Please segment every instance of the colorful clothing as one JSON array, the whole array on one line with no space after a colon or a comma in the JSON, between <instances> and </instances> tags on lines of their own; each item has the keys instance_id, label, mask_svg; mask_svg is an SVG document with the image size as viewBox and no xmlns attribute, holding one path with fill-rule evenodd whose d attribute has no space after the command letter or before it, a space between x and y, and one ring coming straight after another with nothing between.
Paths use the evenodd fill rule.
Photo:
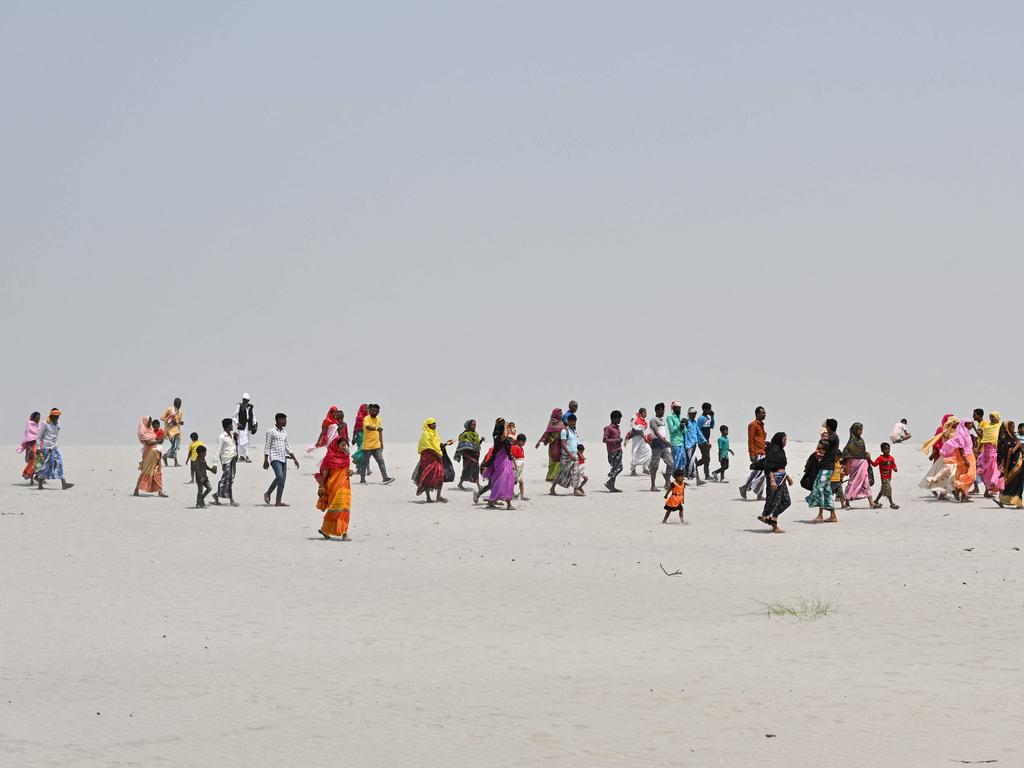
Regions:
<instances>
[{"instance_id":1,"label":"colorful clothing","mask_svg":"<svg viewBox=\"0 0 1024 768\"><path fill-rule=\"evenodd\" d=\"M663 509L667 512L676 511L684 506L685 494L685 488L686 484L684 480L677 482L673 480L671 489Z\"/></svg>"},{"instance_id":2,"label":"colorful clothing","mask_svg":"<svg viewBox=\"0 0 1024 768\"><path fill-rule=\"evenodd\" d=\"M350 459L348 451L347 440L339 436L328 444L325 456L315 477L318 484L318 492L317 509L325 512L320 531L325 536L346 536L349 527L351 506Z\"/></svg>"},{"instance_id":3,"label":"colorful clothing","mask_svg":"<svg viewBox=\"0 0 1024 768\"><path fill-rule=\"evenodd\" d=\"M1002 504L1018 508L1023 507L1022 498L1024 491L1024 450L1019 439L1008 428L1008 423L1004 423L999 435L997 453L1003 479L1003 488L999 495L999 500Z\"/></svg>"},{"instance_id":4,"label":"colorful clothing","mask_svg":"<svg viewBox=\"0 0 1024 768\"><path fill-rule=\"evenodd\" d=\"M428 491L440 490L443 484L444 476L444 469L441 453L428 448L420 452L419 469L416 494L420 495Z\"/></svg>"},{"instance_id":5,"label":"colorful clothing","mask_svg":"<svg viewBox=\"0 0 1024 768\"><path fill-rule=\"evenodd\" d=\"M645 472L653 454L649 443L648 428L648 423L644 417L637 413L631 420L628 436L630 443L630 457L631 471L635 471L636 467L642 467Z\"/></svg>"},{"instance_id":6,"label":"colorful clothing","mask_svg":"<svg viewBox=\"0 0 1024 768\"><path fill-rule=\"evenodd\" d=\"M776 486L772 490L771 483L767 484L765 503L763 510L763 516L777 520L782 513L791 506L791 498L786 480L787 474L785 470L771 472L771 477L775 480Z\"/></svg>"},{"instance_id":7,"label":"colorful clothing","mask_svg":"<svg viewBox=\"0 0 1024 768\"><path fill-rule=\"evenodd\" d=\"M561 447L560 442L560 434L563 427L562 418L563 414L561 408L554 408L549 421L538 443L548 446L549 463L546 478L548 482L555 482L560 470Z\"/></svg>"},{"instance_id":8,"label":"colorful clothing","mask_svg":"<svg viewBox=\"0 0 1024 768\"><path fill-rule=\"evenodd\" d=\"M826 467L819 470L815 479L811 490L805 501L810 508L834 510L834 503L832 486L833 468Z\"/></svg>"},{"instance_id":9,"label":"colorful clothing","mask_svg":"<svg viewBox=\"0 0 1024 768\"><path fill-rule=\"evenodd\" d=\"M515 493L515 463L506 445L498 444L492 449L490 463L483 471L484 476L489 482L490 487L489 502L502 501L510 501Z\"/></svg>"},{"instance_id":10,"label":"colorful clothing","mask_svg":"<svg viewBox=\"0 0 1024 768\"><path fill-rule=\"evenodd\" d=\"M454 455L454 461L461 461L463 465L460 482L478 483L480 471L480 452L482 441L477 431L469 429L473 420L467 420L464 424L464 431L460 434Z\"/></svg>"}]
</instances>

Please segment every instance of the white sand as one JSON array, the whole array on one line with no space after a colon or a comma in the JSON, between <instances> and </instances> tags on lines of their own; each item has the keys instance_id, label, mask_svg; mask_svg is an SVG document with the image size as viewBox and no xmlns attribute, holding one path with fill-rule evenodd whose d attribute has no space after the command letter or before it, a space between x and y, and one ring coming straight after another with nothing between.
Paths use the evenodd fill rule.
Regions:
<instances>
[{"instance_id":1,"label":"white sand","mask_svg":"<svg viewBox=\"0 0 1024 768\"><path fill-rule=\"evenodd\" d=\"M926 464L914 447L896 447L898 512L867 510L863 501L837 525L813 526L798 485L783 524L789 533L773 537L755 518L760 506L738 501L736 489L745 462L736 459L729 483L688 490L688 526L660 525L662 501L641 478L622 477L623 495L609 496L600 486L608 467L595 442L588 465L593 481L587 499L544 497L542 451L530 452L531 500L515 512L487 511L453 488L448 506L419 504L408 478L415 456L412 446L387 447L396 485L356 487L350 543L320 541L311 461L289 475L288 510L262 507L261 493L271 477L256 464L241 467L235 493L243 507L196 510L186 469L164 471L170 499L131 498L138 448L66 448L65 462L74 490L35 492L18 483L19 457L5 448L8 481L0 487L3 598L0 763L6 766L530 766L534 765L943 766L962 760L998 760L998 766L1024 766L1023 571L1024 515L980 500L970 505L934 502L916 489ZM756 601L815 596L833 600L839 611L814 623L765 617ZM797 480L809 447L790 445L791 470Z\"/></svg>"}]
</instances>

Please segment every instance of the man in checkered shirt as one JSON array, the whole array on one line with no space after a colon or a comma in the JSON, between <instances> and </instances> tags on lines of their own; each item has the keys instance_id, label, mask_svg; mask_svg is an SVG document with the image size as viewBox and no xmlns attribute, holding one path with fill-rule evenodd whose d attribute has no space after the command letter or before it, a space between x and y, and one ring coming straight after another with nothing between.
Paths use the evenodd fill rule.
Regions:
<instances>
[{"instance_id":1,"label":"man in checkered shirt","mask_svg":"<svg viewBox=\"0 0 1024 768\"><path fill-rule=\"evenodd\" d=\"M271 495L276 489L276 507L289 506L282 502L282 498L287 472L287 460L291 459L295 464L297 470L300 464L292 451L285 428L287 421L287 416L283 413L276 413L275 418L275 426L267 431L265 443L264 469L273 468L275 478L264 495L264 502L269 505Z\"/></svg>"}]
</instances>

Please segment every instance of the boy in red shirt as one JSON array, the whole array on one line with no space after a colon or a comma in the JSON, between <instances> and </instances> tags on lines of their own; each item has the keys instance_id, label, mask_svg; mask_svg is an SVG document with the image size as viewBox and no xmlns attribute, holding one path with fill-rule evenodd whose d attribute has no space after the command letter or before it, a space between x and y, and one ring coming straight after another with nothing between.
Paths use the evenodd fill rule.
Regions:
<instances>
[{"instance_id":1,"label":"boy in red shirt","mask_svg":"<svg viewBox=\"0 0 1024 768\"><path fill-rule=\"evenodd\" d=\"M511 448L511 453L515 463L515 479L518 484L520 500L529 500L525 496L525 486L523 478L526 463L524 450L527 440L526 434L519 433Z\"/></svg>"},{"instance_id":2,"label":"boy in red shirt","mask_svg":"<svg viewBox=\"0 0 1024 768\"><path fill-rule=\"evenodd\" d=\"M880 446L882 453L871 462L873 466L878 467L881 480L881 489L874 502L877 506L879 501L883 496L887 498L891 509L898 510L900 507L893 502L891 481L893 472L898 471L895 459L890 454L891 445L884 441Z\"/></svg>"}]
</instances>

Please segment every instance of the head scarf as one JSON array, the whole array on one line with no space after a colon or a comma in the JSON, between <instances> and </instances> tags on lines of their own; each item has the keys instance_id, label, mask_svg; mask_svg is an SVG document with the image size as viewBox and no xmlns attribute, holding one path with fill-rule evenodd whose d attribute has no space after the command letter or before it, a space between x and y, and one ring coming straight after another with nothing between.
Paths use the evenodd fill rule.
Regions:
<instances>
[{"instance_id":1,"label":"head scarf","mask_svg":"<svg viewBox=\"0 0 1024 768\"><path fill-rule=\"evenodd\" d=\"M321 484L326 480L327 474L330 470L337 469L347 469L350 465L350 457L347 447L346 439L340 435L328 445L326 454L321 462L318 472L314 475L314 479Z\"/></svg>"},{"instance_id":2,"label":"head scarf","mask_svg":"<svg viewBox=\"0 0 1024 768\"><path fill-rule=\"evenodd\" d=\"M558 435L563 427L563 423L562 419L563 413L561 408L555 408L552 411L548 426L544 431L544 435L555 434L553 435Z\"/></svg>"},{"instance_id":3,"label":"head scarf","mask_svg":"<svg viewBox=\"0 0 1024 768\"><path fill-rule=\"evenodd\" d=\"M330 426L339 422L335 414L340 409L337 405L331 405L325 418L322 423L322 429L326 429Z\"/></svg>"},{"instance_id":4,"label":"head scarf","mask_svg":"<svg viewBox=\"0 0 1024 768\"><path fill-rule=\"evenodd\" d=\"M1012 453L1020 449L1021 445L1018 435L1012 429L1009 422L1002 422L1000 428L997 450L999 464L1005 464Z\"/></svg>"},{"instance_id":5,"label":"head scarf","mask_svg":"<svg viewBox=\"0 0 1024 768\"><path fill-rule=\"evenodd\" d=\"M368 405L364 403L359 406L354 424L354 433L362 432L364 418L368 413Z\"/></svg>"},{"instance_id":6,"label":"head scarf","mask_svg":"<svg viewBox=\"0 0 1024 768\"><path fill-rule=\"evenodd\" d=\"M850 426L850 436L848 441L842 452L843 459L867 459L867 452L865 442L862 435L855 434L858 428L863 428L862 423L856 422Z\"/></svg>"},{"instance_id":7,"label":"head scarf","mask_svg":"<svg viewBox=\"0 0 1024 768\"><path fill-rule=\"evenodd\" d=\"M1001 416L1000 412L994 411L990 413L992 419L982 428L981 443L990 443L994 445L998 443L998 437L1001 430Z\"/></svg>"},{"instance_id":8,"label":"head scarf","mask_svg":"<svg viewBox=\"0 0 1024 768\"><path fill-rule=\"evenodd\" d=\"M941 421L940 427L936 429L934 436L927 441L922 446L922 452L926 455L930 455L933 449L940 451L943 443L943 433L948 422L955 417L949 413L944 415Z\"/></svg>"},{"instance_id":9,"label":"head scarf","mask_svg":"<svg viewBox=\"0 0 1024 768\"><path fill-rule=\"evenodd\" d=\"M152 419L148 415L140 418L137 434L138 439L141 444L155 443L157 439L156 434L152 427Z\"/></svg>"},{"instance_id":10,"label":"head scarf","mask_svg":"<svg viewBox=\"0 0 1024 768\"><path fill-rule=\"evenodd\" d=\"M464 431L459 435L459 439L455 454L456 458L465 452L478 452L481 444L481 438L476 430L471 430L470 425L476 420L470 419L464 422Z\"/></svg>"},{"instance_id":11,"label":"head scarf","mask_svg":"<svg viewBox=\"0 0 1024 768\"><path fill-rule=\"evenodd\" d=\"M635 425L641 429L647 430L649 426L647 420L638 411L635 415L633 420Z\"/></svg>"},{"instance_id":12,"label":"head scarf","mask_svg":"<svg viewBox=\"0 0 1024 768\"><path fill-rule=\"evenodd\" d=\"M511 444L512 440L507 436L507 424L504 418L496 419L492 434L495 449L501 447L506 455L511 458Z\"/></svg>"},{"instance_id":13,"label":"head scarf","mask_svg":"<svg viewBox=\"0 0 1024 768\"><path fill-rule=\"evenodd\" d=\"M764 461L764 467L766 471L771 472L780 471L786 468L787 464L787 458L784 446L784 442L786 435L782 432L777 432L772 438L770 442L766 447L766 453Z\"/></svg>"},{"instance_id":14,"label":"head scarf","mask_svg":"<svg viewBox=\"0 0 1024 768\"><path fill-rule=\"evenodd\" d=\"M973 442L972 437L968 428L966 422L960 421L953 419L947 425L941 450L941 455L948 458L954 455L958 450L962 449L965 453L973 453ZM948 434L951 428L955 429L952 436Z\"/></svg>"},{"instance_id":15,"label":"head scarf","mask_svg":"<svg viewBox=\"0 0 1024 768\"><path fill-rule=\"evenodd\" d=\"M27 443L33 443L37 441L41 428L41 423L33 422L30 418L26 423L22 443L19 447L19 452L25 449L22 446Z\"/></svg>"},{"instance_id":16,"label":"head scarf","mask_svg":"<svg viewBox=\"0 0 1024 768\"><path fill-rule=\"evenodd\" d=\"M423 422L422 429L422 434L418 443L417 452L421 453L425 450L430 450L440 456L442 455L440 438L436 430L428 427L429 424L436 424L436 420L432 418L428 418Z\"/></svg>"}]
</instances>

